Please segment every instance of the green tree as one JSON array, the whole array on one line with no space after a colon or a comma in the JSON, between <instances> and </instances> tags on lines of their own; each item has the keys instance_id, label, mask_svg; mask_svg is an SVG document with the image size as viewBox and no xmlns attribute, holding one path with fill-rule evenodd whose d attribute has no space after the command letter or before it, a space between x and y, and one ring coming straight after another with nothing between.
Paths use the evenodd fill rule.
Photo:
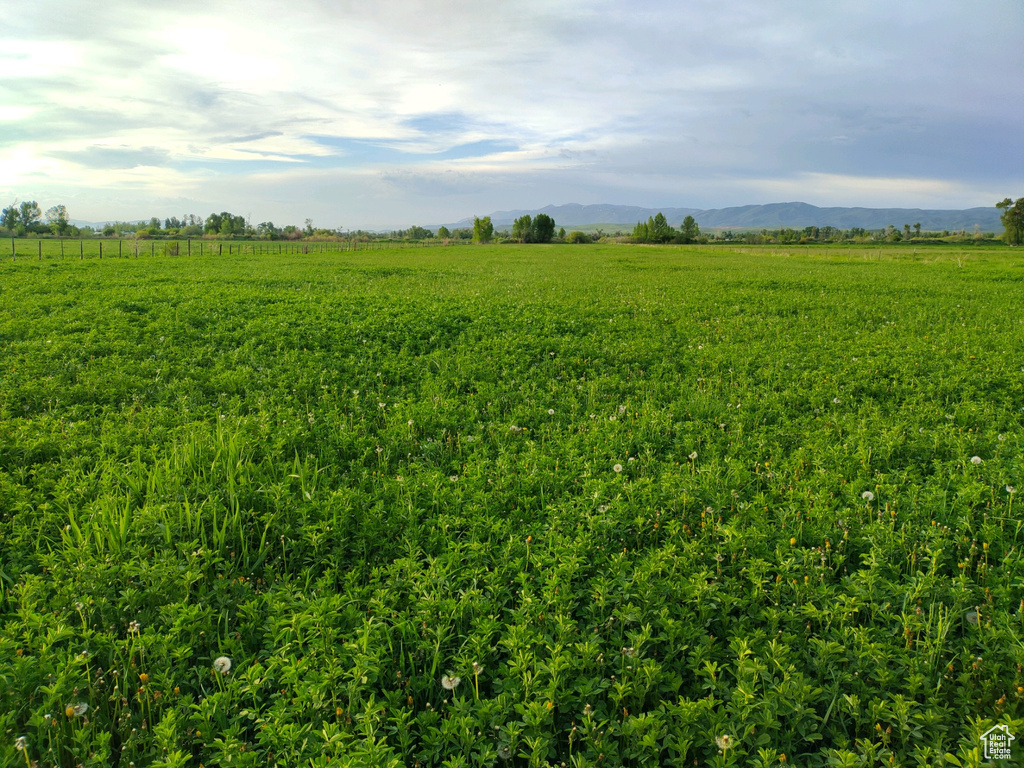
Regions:
<instances>
[{"instance_id":1,"label":"green tree","mask_svg":"<svg viewBox=\"0 0 1024 768\"><path fill-rule=\"evenodd\" d=\"M490 216L481 217L474 217L473 232L473 241L479 243L487 243L491 241L493 237L494 229Z\"/></svg>"},{"instance_id":2,"label":"green tree","mask_svg":"<svg viewBox=\"0 0 1024 768\"><path fill-rule=\"evenodd\" d=\"M25 201L20 204L19 209L19 217L21 226L27 229L38 222L42 218L42 213L38 204L34 201Z\"/></svg>"},{"instance_id":3,"label":"green tree","mask_svg":"<svg viewBox=\"0 0 1024 768\"><path fill-rule=\"evenodd\" d=\"M564 241L566 237L566 232L563 226L559 230L558 237L559 239Z\"/></svg>"},{"instance_id":4,"label":"green tree","mask_svg":"<svg viewBox=\"0 0 1024 768\"><path fill-rule=\"evenodd\" d=\"M414 225L407 230L406 237L412 240L419 240L432 239L434 234L430 230L420 226Z\"/></svg>"},{"instance_id":5,"label":"green tree","mask_svg":"<svg viewBox=\"0 0 1024 768\"><path fill-rule=\"evenodd\" d=\"M67 209L63 204L50 207L46 213L47 223L53 233L59 236L64 235L69 228Z\"/></svg>"},{"instance_id":6,"label":"green tree","mask_svg":"<svg viewBox=\"0 0 1024 768\"><path fill-rule=\"evenodd\" d=\"M262 222L256 227L256 235L262 239L272 239L279 234L279 231L273 223L274 222Z\"/></svg>"},{"instance_id":7,"label":"green tree","mask_svg":"<svg viewBox=\"0 0 1024 768\"><path fill-rule=\"evenodd\" d=\"M672 239L674 233L672 228L668 223L666 218L663 213L659 212L653 219L649 225L649 236L651 241L657 243L665 243Z\"/></svg>"},{"instance_id":8,"label":"green tree","mask_svg":"<svg viewBox=\"0 0 1024 768\"><path fill-rule=\"evenodd\" d=\"M19 223L20 219L17 203L13 203L3 209L2 213L0 213L0 224L5 229L12 231L16 230Z\"/></svg>"},{"instance_id":9,"label":"green tree","mask_svg":"<svg viewBox=\"0 0 1024 768\"><path fill-rule=\"evenodd\" d=\"M653 219L649 219L649 223L638 222L633 231L632 236L633 242L645 243L650 241L649 224L653 224Z\"/></svg>"},{"instance_id":10,"label":"green tree","mask_svg":"<svg viewBox=\"0 0 1024 768\"><path fill-rule=\"evenodd\" d=\"M683 243L691 243L696 242L700 235L700 229L693 216L687 214L682 223L680 233L680 238Z\"/></svg>"},{"instance_id":11,"label":"green tree","mask_svg":"<svg viewBox=\"0 0 1024 768\"><path fill-rule=\"evenodd\" d=\"M438 228L437 235L438 238L450 238L451 234L450 230L446 227L442 225Z\"/></svg>"},{"instance_id":12,"label":"green tree","mask_svg":"<svg viewBox=\"0 0 1024 768\"><path fill-rule=\"evenodd\" d=\"M998 209L1002 210L1001 219L1004 229L1003 240L1011 245L1020 245L1024 240L1024 197L1015 201L1007 198L995 205Z\"/></svg>"},{"instance_id":13,"label":"green tree","mask_svg":"<svg viewBox=\"0 0 1024 768\"><path fill-rule=\"evenodd\" d=\"M533 241L539 243L547 243L551 241L554 235L556 225L554 219L547 214L541 213L534 218L531 229Z\"/></svg>"},{"instance_id":14,"label":"green tree","mask_svg":"<svg viewBox=\"0 0 1024 768\"><path fill-rule=\"evenodd\" d=\"M511 235L512 239L516 240L522 243L533 242L533 224L531 216L527 214L516 219L513 224Z\"/></svg>"}]
</instances>

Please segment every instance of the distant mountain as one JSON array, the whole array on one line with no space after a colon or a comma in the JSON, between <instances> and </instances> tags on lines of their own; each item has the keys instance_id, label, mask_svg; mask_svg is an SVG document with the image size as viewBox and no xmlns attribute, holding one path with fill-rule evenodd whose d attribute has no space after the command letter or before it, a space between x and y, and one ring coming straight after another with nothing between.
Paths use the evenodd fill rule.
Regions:
<instances>
[{"instance_id":1,"label":"distant mountain","mask_svg":"<svg viewBox=\"0 0 1024 768\"><path fill-rule=\"evenodd\" d=\"M599 224L616 224L630 227L661 212L677 228L685 216L692 215L702 228L764 228L771 229L833 226L842 229L860 227L871 230L883 229L890 224L898 228L919 223L924 230L973 230L976 225L983 231L1002 231L999 212L994 206L961 210L937 210L890 208L834 207L822 208L802 202L790 202L703 210L691 208L644 208L632 206L571 204L556 206L550 205L537 210L496 211L490 215L495 227L510 226L518 216L544 213L554 218L558 226L567 228ZM449 226L461 227L472 226L472 217Z\"/></svg>"}]
</instances>

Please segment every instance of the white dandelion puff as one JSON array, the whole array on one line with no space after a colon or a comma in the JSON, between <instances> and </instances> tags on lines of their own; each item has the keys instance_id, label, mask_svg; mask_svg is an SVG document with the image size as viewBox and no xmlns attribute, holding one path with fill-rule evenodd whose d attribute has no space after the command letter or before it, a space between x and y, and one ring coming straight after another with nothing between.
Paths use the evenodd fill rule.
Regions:
<instances>
[{"instance_id":1,"label":"white dandelion puff","mask_svg":"<svg viewBox=\"0 0 1024 768\"><path fill-rule=\"evenodd\" d=\"M225 675L230 671L232 664L231 659L226 656L220 656L213 661L213 668L218 674Z\"/></svg>"},{"instance_id":2,"label":"white dandelion puff","mask_svg":"<svg viewBox=\"0 0 1024 768\"><path fill-rule=\"evenodd\" d=\"M698 456L698 452L694 451L689 454L689 458L692 460L696 460Z\"/></svg>"},{"instance_id":3,"label":"white dandelion puff","mask_svg":"<svg viewBox=\"0 0 1024 768\"><path fill-rule=\"evenodd\" d=\"M731 744L732 737L728 735L717 736L715 740L718 747L721 751L726 751L730 748Z\"/></svg>"},{"instance_id":4,"label":"white dandelion puff","mask_svg":"<svg viewBox=\"0 0 1024 768\"><path fill-rule=\"evenodd\" d=\"M554 415L555 412L554 409L548 409L548 415Z\"/></svg>"},{"instance_id":5,"label":"white dandelion puff","mask_svg":"<svg viewBox=\"0 0 1024 768\"><path fill-rule=\"evenodd\" d=\"M450 691L454 691L461 682L461 678L453 675L446 675L441 678L441 684L443 688Z\"/></svg>"},{"instance_id":6,"label":"white dandelion puff","mask_svg":"<svg viewBox=\"0 0 1024 768\"><path fill-rule=\"evenodd\" d=\"M616 464L613 466L613 470L617 473L621 473L623 468L621 464Z\"/></svg>"},{"instance_id":7,"label":"white dandelion puff","mask_svg":"<svg viewBox=\"0 0 1024 768\"><path fill-rule=\"evenodd\" d=\"M18 751L23 751L23 752L27 750L27 738L24 736L19 736L15 741L15 749Z\"/></svg>"},{"instance_id":8,"label":"white dandelion puff","mask_svg":"<svg viewBox=\"0 0 1024 768\"><path fill-rule=\"evenodd\" d=\"M973 465L978 465L982 464L983 460L978 456L973 456L970 460Z\"/></svg>"},{"instance_id":9,"label":"white dandelion puff","mask_svg":"<svg viewBox=\"0 0 1024 768\"><path fill-rule=\"evenodd\" d=\"M449 478L451 482L457 482L458 480L458 475L453 475Z\"/></svg>"},{"instance_id":10,"label":"white dandelion puff","mask_svg":"<svg viewBox=\"0 0 1024 768\"><path fill-rule=\"evenodd\" d=\"M1015 493L1016 492L1016 488L1014 486L1008 485L1005 488L1006 492L1011 495Z\"/></svg>"},{"instance_id":11,"label":"white dandelion puff","mask_svg":"<svg viewBox=\"0 0 1024 768\"><path fill-rule=\"evenodd\" d=\"M872 491L866 490L860 495L863 499L869 502L873 501L876 498Z\"/></svg>"}]
</instances>

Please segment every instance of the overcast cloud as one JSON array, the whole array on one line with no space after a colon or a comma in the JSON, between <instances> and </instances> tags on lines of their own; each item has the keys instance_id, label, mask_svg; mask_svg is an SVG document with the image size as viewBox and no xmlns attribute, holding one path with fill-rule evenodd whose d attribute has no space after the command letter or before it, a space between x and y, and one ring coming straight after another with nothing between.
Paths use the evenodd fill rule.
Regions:
<instances>
[{"instance_id":1,"label":"overcast cloud","mask_svg":"<svg viewBox=\"0 0 1024 768\"><path fill-rule=\"evenodd\" d=\"M318 226L357 228L448 222L489 211L575 202L706 208L796 200L814 204L940 208L987 206L1006 196L1024 196L1024 4L1019 0L902 0L624 2L620 0L427 0L375 3L328 0L194 2L53 0L8 15L0 34L0 196L67 204L73 219L148 218L226 210L282 225L311 217Z\"/></svg>"}]
</instances>

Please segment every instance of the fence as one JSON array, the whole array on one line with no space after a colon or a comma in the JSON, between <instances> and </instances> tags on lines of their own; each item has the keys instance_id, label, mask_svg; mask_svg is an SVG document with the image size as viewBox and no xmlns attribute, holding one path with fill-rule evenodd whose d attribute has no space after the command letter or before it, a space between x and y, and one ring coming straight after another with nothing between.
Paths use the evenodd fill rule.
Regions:
<instances>
[{"instance_id":1,"label":"fence","mask_svg":"<svg viewBox=\"0 0 1024 768\"><path fill-rule=\"evenodd\" d=\"M203 239L153 240L96 238L12 238L9 254L13 260L36 257L39 261L46 258L138 258L142 256L189 256L326 254L331 253L374 251L469 244L469 241L447 239L416 241L377 240L363 241L352 239L333 241L301 242L261 241L212 241Z\"/></svg>"}]
</instances>

